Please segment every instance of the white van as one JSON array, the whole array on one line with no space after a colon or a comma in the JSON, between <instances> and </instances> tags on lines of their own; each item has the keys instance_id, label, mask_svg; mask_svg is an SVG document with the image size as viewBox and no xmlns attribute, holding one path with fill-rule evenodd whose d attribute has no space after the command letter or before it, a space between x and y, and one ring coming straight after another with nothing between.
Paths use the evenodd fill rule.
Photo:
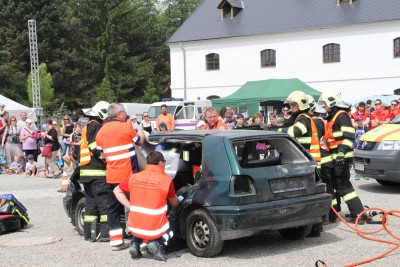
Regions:
<instances>
[{"instance_id":1,"label":"white van","mask_svg":"<svg viewBox=\"0 0 400 267\"><path fill-rule=\"evenodd\" d=\"M138 103L122 103L120 104L124 105L126 111L129 116L136 116L136 117L140 123L141 122L143 113L148 111L148 110L151 105L152 104Z\"/></svg>"},{"instance_id":2,"label":"white van","mask_svg":"<svg viewBox=\"0 0 400 267\"><path fill-rule=\"evenodd\" d=\"M175 101L170 101L156 102L151 105L148 112L149 116L149 120L152 122L154 126L157 118L161 113L161 105L166 104L168 108L168 113L172 114L175 120L175 129L180 129L185 130L194 129L205 107L210 107L212 104L210 100L191 100L179 101L173 100Z\"/></svg>"}]
</instances>

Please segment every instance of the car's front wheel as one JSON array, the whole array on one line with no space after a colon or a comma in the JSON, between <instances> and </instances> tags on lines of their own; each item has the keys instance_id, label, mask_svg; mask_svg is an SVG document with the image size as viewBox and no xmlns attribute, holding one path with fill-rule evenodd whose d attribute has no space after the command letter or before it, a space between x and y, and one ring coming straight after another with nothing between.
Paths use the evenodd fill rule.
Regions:
<instances>
[{"instance_id":1,"label":"car's front wheel","mask_svg":"<svg viewBox=\"0 0 400 267\"><path fill-rule=\"evenodd\" d=\"M76 231L81 235L85 234L84 233L84 224L85 206L85 199L83 196L78 202L75 209L74 219Z\"/></svg>"},{"instance_id":2,"label":"car's front wheel","mask_svg":"<svg viewBox=\"0 0 400 267\"><path fill-rule=\"evenodd\" d=\"M400 184L400 183L392 182L393 181L389 181L377 179L375 180L380 184L384 186L399 186Z\"/></svg>"},{"instance_id":3,"label":"car's front wheel","mask_svg":"<svg viewBox=\"0 0 400 267\"><path fill-rule=\"evenodd\" d=\"M294 240L298 240L303 239L310 234L310 233L312 229L312 225L305 225L307 226L302 226L298 227L283 229L279 230L279 233L284 237L288 239Z\"/></svg>"},{"instance_id":4,"label":"car's front wheel","mask_svg":"<svg viewBox=\"0 0 400 267\"><path fill-rule=\"evenodd\" d=\"M186 241L188 246L190 250L195 256L204 257L212 257L218 255L222 250L224 241L221 238L217 228L215 224L208 214L205 210L198 209L191 212L187 218L186 225Z\"/></svg>"}]
</instances>

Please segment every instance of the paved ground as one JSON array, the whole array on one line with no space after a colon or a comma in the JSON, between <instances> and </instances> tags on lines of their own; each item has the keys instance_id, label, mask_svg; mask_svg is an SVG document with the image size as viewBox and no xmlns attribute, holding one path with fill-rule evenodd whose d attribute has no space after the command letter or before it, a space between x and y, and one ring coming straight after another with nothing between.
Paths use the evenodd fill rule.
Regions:
<instances>
[{"instance_id":1,"label":"paved ground","mask_svg":"<svg viewBox=\"0 0 400 267\"><path fill-rule=\"evenodd\" d=\"M74 230L63 210L62 201L64 194L56 193L61 184L61 179L33 178L20 175L1 175L0 176L0 193L13 193L28 209L30 223L27 228L21 231L5 234L0 237L0 266L112 266L133 264L127 250L113 253L108 244L85 242ZM264 234L260 236L225 242L224 249L218 257L210 259L198 258L192 255L186 247L168 255L168 261L164 263L157 262L151 259L141 259L134 262L142 265L157 266L247 266L314 266L316 260L320 259L326 262L329 267L336 266L341 266L370 258L384 252L393 246L365 240L341 223L326 226L320 238L309 238L299 241L292 241L284 239L275 232ZM384 187L372 180L363 180L353 182L365 205L380 207L386 210L400 209L400 187ZM397 266L400 261L400 248L385 258L365 266ZM390 227L400 237L400 220L390 220ZM378 233L378 238L389 239L387 233ZM367 225L370 230L376 225ZM343 206L345 212L347 208Z\"/></svg>"}]
</instances>

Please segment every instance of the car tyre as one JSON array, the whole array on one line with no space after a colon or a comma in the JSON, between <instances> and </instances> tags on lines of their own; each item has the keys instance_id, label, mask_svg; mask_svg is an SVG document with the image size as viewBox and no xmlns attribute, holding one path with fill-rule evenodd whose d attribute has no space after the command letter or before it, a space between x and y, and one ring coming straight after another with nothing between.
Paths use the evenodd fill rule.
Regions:
<instances>
[{"instance_id":1,"label":"car tyre","mask_svg":"<svg viewBox=\"0 0 400 267\"><path fill-rule=\"evenodd\" d=\"M302 226L298 227L283 229L279 230L279 233L284 237L291 240L299 240L303 239L309 235L312 229L312 225L305 225L307 226Z\"/></svg>"},{"instance_id":2,"label":"car tyre","mask_svg":"<svg viewBox=\"0 0 400 267\"><path fill-rule=\"evenodd\" d=\"M84 232L84 223L85 205L85 199L84 197L80 199L76 205L75 209L74 218L75 228L78 233L78 234L83 236Z\"/></svg>"},{"instance_id":3,"label":"car tyre","mask_svg":"<svg viewBox=\"0 0 400 267\"><path fill-rule=\"evenodd\" d=\"M380 184L384 186L399 186L400 184L400 183L395 182L391 181L382 180L380 179L376 179L376 181Z\"/></svg>"},{"instance_id":4,"label":"car tyre","mask_svg":"<svg viewBox=\"0 0 400 267\"><path fill-rule=\"evenodd\" d=\"M198 209L191 212L187 218L186 225L186 242L190 250L195 256L202 257L212 257L218 255L221 251L223 247L224 242L221 237L215 224L209 215L206 211L201 209Z\"/></svg>"}]
</instances>

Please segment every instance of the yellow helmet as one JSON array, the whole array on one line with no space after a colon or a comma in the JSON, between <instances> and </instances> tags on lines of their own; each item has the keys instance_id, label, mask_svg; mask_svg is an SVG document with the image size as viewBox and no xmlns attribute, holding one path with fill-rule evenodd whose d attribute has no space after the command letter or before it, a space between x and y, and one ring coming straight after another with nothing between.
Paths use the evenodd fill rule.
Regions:
<instances>
[{"instance_id":1,"label":"yellow helmet","mask_svg":"<svg viewBox=\"0 0 400 267\"><path fill-rule=\"evenodd\" d=\"M307 96L304 92L300 91L293 91L287 98L284 103L297 103L299 107L300 110L302 111L310 108L309 102Z\"/></svg>"}]
</instances>

